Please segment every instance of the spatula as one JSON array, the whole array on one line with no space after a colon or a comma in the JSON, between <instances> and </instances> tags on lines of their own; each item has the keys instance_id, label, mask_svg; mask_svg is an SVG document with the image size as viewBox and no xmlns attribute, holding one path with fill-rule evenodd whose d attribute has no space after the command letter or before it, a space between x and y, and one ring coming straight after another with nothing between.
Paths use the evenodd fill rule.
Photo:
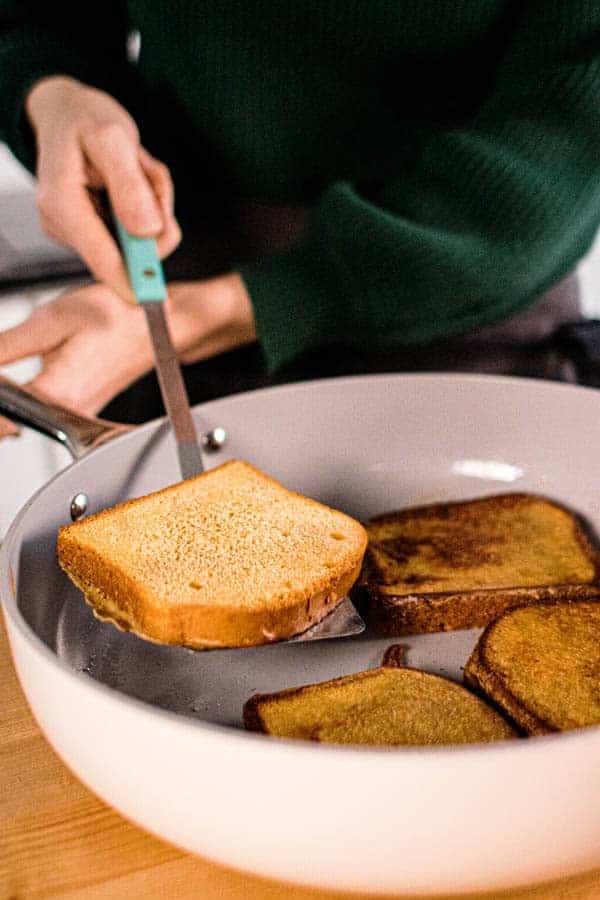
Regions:
<instances>
[{"instance_id":1,"label":"spatula","mask_svg":"<svg viewBox=\"0 0 600 900\"><path fill-rule=\"evenodd\" d=\"M118 235L132 288L137 301L144 309L154 351L155 365L164 405L173 429L182 478L186 479L204 472L201 454L178 359L171 340L164 311L164 303L167 298L166 284L154 239L140 238L129 233L119 221L115 219ZM289 640L297 642L348 636L362 632L366 626L349 599L345 598L333 611L320 622Z\"/></svg>"},{"instance_id":2,"label":"spatula","mask_svg":"<svg viewBox=\"0 0 600 900\"><path fill-rule=\"evenodd\" d=\"M164 303L167 298L166 286L161 263L158 257L154 240L133 236L116 220L116 226L132 288L138 304L143 308L151 336L157 373L163 402L173 430L182 478L186 479L204 472L200 449L178 360L169 333L164 310Z\"/></svg>"}]
</instances>

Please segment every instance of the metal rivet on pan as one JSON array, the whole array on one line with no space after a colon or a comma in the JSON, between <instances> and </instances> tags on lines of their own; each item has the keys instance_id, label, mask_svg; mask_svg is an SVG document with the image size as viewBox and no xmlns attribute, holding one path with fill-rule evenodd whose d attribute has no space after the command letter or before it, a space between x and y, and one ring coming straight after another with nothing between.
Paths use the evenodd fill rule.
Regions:
<instances>
[{"instance_id":1,"label":"metal rivet on pan","mask_svg":"<svg viewBox=\"0 0 600 900\"><path fill-rule=\"evenodd\" d=\"M202 444L208 450L216 451L223 447L227 439L227 434L224 428L220 427L216 427L203 435Z\"/></svg>"},{"instance_id":2,"label":"metal rivet on pan","mask_svg":"<svg viewBox=\"0 0 600 900\"><path fill-rule=\"evenodd\" d=\"M88 498L86 494L82 492L79 492L73 497L70 504L70 513L72 521L76 521L79 519L86 513L88 505Z\"/></svg>"}]
</instances>

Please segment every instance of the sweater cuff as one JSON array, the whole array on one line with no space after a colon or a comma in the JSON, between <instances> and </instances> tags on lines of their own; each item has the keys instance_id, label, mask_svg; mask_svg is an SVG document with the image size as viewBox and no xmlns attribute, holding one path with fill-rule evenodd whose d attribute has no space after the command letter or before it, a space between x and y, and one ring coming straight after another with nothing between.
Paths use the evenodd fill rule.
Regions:
<instances>
[{"instance_id":1,"label":"sweater cuff","mask_svg":"<svg viewBox=\"0 0 600 900\"><path fill-rule=\"evenodd\" d=\"M309 241L295 246L286 252L241 264L238 269L249 293L253 307L257 332L265 355L269 371L273 372L292 361L306 351L315 349L337 339L347 331L343 305L339 299L326 265L318 248Z\"/></svg>"}]
</instances>

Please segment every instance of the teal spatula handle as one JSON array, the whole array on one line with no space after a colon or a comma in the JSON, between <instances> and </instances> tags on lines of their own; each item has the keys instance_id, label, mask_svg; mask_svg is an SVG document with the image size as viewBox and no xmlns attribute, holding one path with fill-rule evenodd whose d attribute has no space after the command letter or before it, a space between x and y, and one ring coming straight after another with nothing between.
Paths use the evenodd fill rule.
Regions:
<instances>
[{"instance_id":1,"label":"teal spatula handle","mask_svg":"<svg viewBox=\"0 0 600 900\"><path fill-rule=\"evenodd\" d=\"M115 222L120 243L133 290L138 302L161 302L166 300L166 286L162 266L156 250L156 241L152 238L140 238L129 233L115 217Z\"/></svg>"}]
</instances>

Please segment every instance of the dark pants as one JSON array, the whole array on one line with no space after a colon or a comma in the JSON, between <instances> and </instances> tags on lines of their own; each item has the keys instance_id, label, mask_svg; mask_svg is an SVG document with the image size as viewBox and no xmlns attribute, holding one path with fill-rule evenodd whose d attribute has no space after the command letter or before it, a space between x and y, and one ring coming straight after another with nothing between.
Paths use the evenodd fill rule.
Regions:
<instances>
[{"instance_id":1,"label":"dark pants","mask_svg":"<svg viewBox=\"0 0 600 900\"><path fill-rule=\"evenodd\" d=\"M480 329L467 335L418 347L400 348L383 353L368 352L358 348L333 344L306 355L275 374L268 374L262 352L257 344L246 346L199 363L184 367L184 375L191 404L195 404L242 391L287 382L340 375L408 371L453 371L494 373L575 381L576 375L571 359L554 337L566 325L581 319L577 277L572 273L526 310L501 323ZM228 206L218 219L207 215L206 225L186 218L185 212L178 211L185 237L181 246L164 265L168 280L184 280L205 278L229 270L232 258L280 249L296 240L308 223L308 211L301 207L281 207L275 210L251 203ZM164 415L156 376L151 372L110 403L102 412L103 417L136 424Z\"/></svg>"}]
</instances>

